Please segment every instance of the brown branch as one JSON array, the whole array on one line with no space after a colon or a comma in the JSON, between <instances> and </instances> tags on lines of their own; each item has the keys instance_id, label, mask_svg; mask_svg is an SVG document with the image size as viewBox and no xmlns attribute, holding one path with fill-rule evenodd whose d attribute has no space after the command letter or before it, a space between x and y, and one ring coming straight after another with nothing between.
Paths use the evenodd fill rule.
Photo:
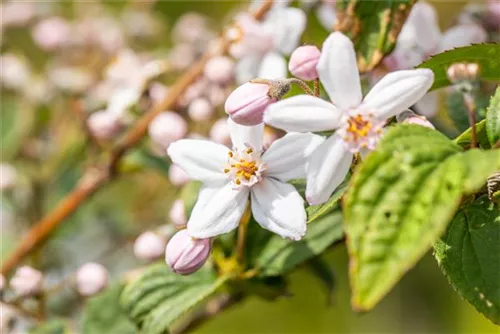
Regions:
<instances>
[{"instance_id":1,"label":"brown branch","mask_svg":"<svg viewBox=\"0 0 500 334\"><path fill-rule=\"evenodd\" d=\"M100 189L117 175L117 167L124 154L141 140L147 132L148 124L162 111L174 107L177 100L202 72L206 62L215 55L226 52L231 42L221 37L216 48L206 54L176 81L165 100L155 106L132 126L118 142L112 150L109 162L105 168L98 170L92 169L85 173L72 191L62 200L43 218L34 224L23 237L16 248L6 261L2 261L1 274L6 275L21 262L35 249L43 244L57 227L67 218L71 215L92 195ZM253 15L255 19L261 20L272 6L274 0L266 0Z\"/></svg>"}]
</instances>

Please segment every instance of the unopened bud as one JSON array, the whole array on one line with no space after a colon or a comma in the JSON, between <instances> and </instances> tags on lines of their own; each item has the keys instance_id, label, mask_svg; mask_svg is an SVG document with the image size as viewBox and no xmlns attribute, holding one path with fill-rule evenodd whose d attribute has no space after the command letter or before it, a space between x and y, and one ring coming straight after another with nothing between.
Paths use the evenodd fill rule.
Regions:
<instances>
[{"instance_id":1,"label":"unopened bud","mask_svg":"<svg viewBox=\"0 0 500 334\"><path fill-rule=\"evenodd\" d=\"M219 56L213 58L209 60L205 66L204 71L204 75L211 81L215 83L223 85L233 81L234 77L234 69L235 65L233 60L231 58L224 56Z\"/></svg>"},{"instance_id":2,"label":"unopened bud","mask_svg":"<svg viewBox=\"0 0 500 334\"><path fill-rule=\"evenodd\" d=\"M233 91L226 101L225 106L225 111L236 123L249 126L252 125L256 125L262 122L264 112L269 105L275 102L279 99L277 96L272 97L271 92L272 87L265 83L254 83L250 82L242 85Z\"/></svg>"},{"instance_id":3,"label":"unopened bud","mask_svg":"<svg viewBox=\"0 0 500 334\"><path fill-rule=\"evenodd\" d=\"M20 296L30 296L38 294L42 288L43 276L41 272L31 267L27 266L23 266L18 268L10 282L10 285L15 292Z\"/></svg>"},{"instance_id":4,"label":"unopened bud","mask_svg":"<svg viewBox=\"0 0 500 334\"><path fill-rule=\"evenodd\" d=\"M174 164L172 164L169 169L168 175L170 183L175 186L180 187L186 184L190 181L190 178L186 172L180 167Z\"/></svg>"},{"instance_id":5,"label":"unopened bud","mask_svg":"<svg viewBox=\"0 0 500 334\"><path fill-rule=\"evenodd\" d=\"M231 140L229 131L229 127L227 123L227 119L225 118L221 118L223 119L220 119L215 122L210 130L209 135L210 139L215 142L228 146L232 145L231 144Z\"/></svg>"},{"instance_id":6,"label":"unopened bud","mask_svg":"<svg viewBox=\"0 0 500 334\"><path fill-rule=\"evenodd\" d=\"M148 128L148 132L150 137L153 142L162 147L166 149L172 142L178 140L182 138L186 135L187 131L187 123L181 116L174 112L166 111L158 115L150 124Z\"/></svg>"},{"instance_id":7,"label":"unopened bud","mask_svg":"<svg viewBox=\"0 0 500 334\"><path fill-rule=\"evenodd\" d=\"M17 171L12 165L4 163L0 163L0 190L7 190L11 189L16 186L17 180Z\"/></svg>"},{"instance_id":8,"label":"unopened bud","mask_svg":"<svg viewBox=\"0 0 500 334\"><path fill-rule=\"evenodd\" d=\"M115 113L104 110L91 114L87 121L87 125L91 133L96 137L102 139L111 139L117 135L122 129L123 125L119 119L119 116Z\"/></svg>"},{"instance_id":9,"label":"unopened bud","mask_svg":"<svg viewBox=\"0 0 500 334\"><path fill-rule=\"evenodd\" d=\"M319 59L321 55L321 51L315 46L310 45L306 45L298 48L292 53L289 63L289 69L292 74L296 77L300 79L308 81L313 80L318 78L318 74L316 69Z\"/></svg>"},{"instance_id":10,"label":"unopened bud","mask_svg":"<svg viewBox=\"0 0 500 334\"><path fill-rule=\"evenodd\" d=\"M42 49L46 51L51 51L56 49L62 46L69 41L71 33L71 29L68 23L64 19L57 17L52 17L44 20L40 22L33 28L32 35L33 39L38 46Z\"/></svg>"},{"instance_id":11,"label":"unopened bud","mask_svg":"<svg viewBox=\"0 0 500 334\"><path fill-rule=\"evenodd\" d=\"M81 266L78 270L76 274L76 284L77 290L81 295L86 296L91 296L96 294L103 290L107 286L109 278L108 272L106 268L100 264L96 263L88 263Z\"/></svg>"},{"instance_id":12,"label":"unopened bud","mask_svg":"<svg viewBox=\"0 0 500 334\"><path fill-rule=\"evenodd\" d=\"M206 261L210 253L211 247L210 239L194 239L189 236L187 230L181 230L172 237L167 245L166 250L165 257L167 265L176 273L183 275L188 275L198 270Z\"/></svg>"},{"instance_id":13,"label":"unopened bud","mask_svg":"<svg viewBox=\"0 0 500 334\"><path fill-rule=\"evenodd\" d=\"M455 84L464 81L473 81L477 79L479 72L479 65L476 63L453 63L447 70L447 75L450 81Z\"/></svg>"},{"instance_id":14,"label":"unopened bud","mask_svg":"<svg viewBox=\"0 0 500 334\"><path fill-rule=\"evenodd\" d=\"M184 202L184 201L180 199L179 199L175 201L174 202L169 212L169 217L172 222L177 228L184 228L187 222L186 213Z\"/></svg>"},{"instance_id":15,"label":"unopened bud","mask_svg":"<svg viewBox=\"0 0 500 334\"><path fill-rule=\"evenodd\" d=\"M191 102L188 108L188 114L191 119L198 122L207 121L213 116L214 112L214 108L207 99L203 98L197 98Z\"/></svg>"},{"instance_id":16,"label":"unopened bud","mask_svg":"<svg viewBox=\"0 0 500 334\"><path fill-rule=\"evenodd\" d=\"M163 254L166 244L165 239L159 235L150 231L147 231L138 236L134 243L134 253L137 258L142 260L151 261L160 258Z\"/></svg>"},{"instance_id":17,"label":"unopened bud","mask_svg":"<svg viewBox=\"0 0 500 334\"><path fill-rule=\"evenodd\" d=\"M422 116L416 114L410 110L407 110L396 116L398 123L409 124L419 125L421 126L433 129L435 129L435 127L428 121L426 117Z\"/></svg>"}]
</instances>

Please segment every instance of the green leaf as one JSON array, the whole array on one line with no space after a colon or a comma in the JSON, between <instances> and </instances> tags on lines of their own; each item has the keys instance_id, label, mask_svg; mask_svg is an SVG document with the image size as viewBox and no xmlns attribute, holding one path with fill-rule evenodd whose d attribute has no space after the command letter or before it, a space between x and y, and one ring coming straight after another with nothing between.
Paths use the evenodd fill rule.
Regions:
<instances>
[{"instance_id":1,"label":"green leaf","mask_svg":"<svg viewBox=\"0 0 500 334\"><path fill-rule=\"evenodd\" d=\"M260 253L256 261L256 267L261 276L270 276L283 274L294 268L299 264L320 254L328 247L337 241L341 240L343 236L342 220L341 213L337 211L317 220L313 223L308 225L308 230L305 237L299 241L293 241L281 238L280 236L273 235Z\"/></svg>"},{"instance_id":2,"label":"green leaf","mask_svg":"<svg viewBox=\"0 0 500 334\"><path fill-rule=\"evenodd\" d=\"M458 48L435 55L425 62L418 66L420 68L429 68L434 72L435 80L431 90L437 89L451 85L446 73L450 65L459 62L469 62L479 64L481 80L491 81L496 82L500 82L500 44L494 43L488 43L484 44L480 44Z\"/></svg>"},{"instance_id":3,"label":"green leaf","mask_svg":"<svg viewBox=\"0 0 500 334\"><path fill-rule=\"evenodd\" d=\"M494 323L500 324L500 209L489 202L486 196L462 208L455 217L442 238L435 245L435 256L439 263L441 268L451 284L460 295Z\"/></svg>"},{"instance_id":4,"label":"green leaf","mask_svg":"<svg viewBox=\"0 0 500 334\"><path fill-rule=\"evenodd\" d=\"M362 310L371 309L428 250L444 231L457 210L463 196L474 193L484 185L489 175L500 168L500 151L489 151L471 150L466 152L439 132L415 125L398 125L387 131L376 150L370 154L353 176L351 187L346 195L344 204L347 244L350 256L350 278L352 289L352 304L355 309Z\"/></svg>"},{"instance_id":5,"label":"green leaf","mask_svg":"<svg viewBox=\"0 0 500 334\"><path fill-rule=\"evenodd\" d=\"M490 104L487 110L486 119L486 130L489 141L492 146L496 144L500 139L500 87L497 87L496 91L494 95L491 99Z\"/></svg>"},{"instance_id":6,"label":"green leaf","mask_svg":"<svg viewBox=\"0 0 500 334\"><path fill-rule=\"evenodd\" d=\"M23 105L15 101L13 97L3 96L0 102L0 143L1 141L0 150L1 156L3 161L13 158L19 150L24 140L32 131L34 124L34 120L36 113L33 109L25 105Z\"/></svg>"},{"instance_id":7,"label":"green leaf","mask_svg":"<svg viewBox=\"0 0 500 334\"><path fill-rule=\"evenodd\" d=\"M487 137L486 128L486 120L483 120L475 125L476 129L476 133L479 144L481 148L486 149L491 147ZM464 148L470 148L472 141L472 132L471 127L457 137L454 142Z\"/></svg>"},{"instance_id":8,"label":"green leaf","mask_svg":"<svg viewBox=\"0 0 500 334\"><path fill-rule=\"evenodd\" d=\"M337 207L337 203L343 195L347 189L350 179L350 175L348 175L343 182L333 193L328 201L322 204L318 205L309 206L306 210L308 218L307 223L311 223L327 215L333 211Z\"/></svg>"},{"instance_id":9,"label":"green leaf","mask_svg":"<svg viewBox=\"0 0 500 334\"><path fill-rule=\"evenodd\" d=\"M211 295L225 282L226 278L218 278L211 268L205 267L190 276L182 276L174 273L164 264L151 266L140 278L128 285L122 293L121 302L130 317L144 333L153 334L159 334L168 332L179 318L199 303L206 299Z\"/></svg>"},{"instance_id":10,"label":"green leaf","mask_svg":"<svg viewBox=\"0 0 500 334\"><path fill-rule=\"evenodd\" d=\"M371 1L345 0L337 2L337 22L335 29L342 32L352 39L357 53L358 62L358 66L361 73L365 73L376 67L382 60L384 56L392 51L402 27L415 1L406 0L390 1Z\"/></svg>"},{"instance_id":11,"label":"green leaf","mask_svg":"<svg viewBox=\"0 0 500 334\"><path fill-rule=\"evenodd\" d=\"M87 304L84 311L82 323L83 323L83 328L82 332L85 334L95 334L110 333L131 334L136 333L135 327L131 321L129 320L119 304L120 295L124 287L123 283L119 283L110 287L102 293L97 296L90 299Z\"/></svg>"}]
</instances>

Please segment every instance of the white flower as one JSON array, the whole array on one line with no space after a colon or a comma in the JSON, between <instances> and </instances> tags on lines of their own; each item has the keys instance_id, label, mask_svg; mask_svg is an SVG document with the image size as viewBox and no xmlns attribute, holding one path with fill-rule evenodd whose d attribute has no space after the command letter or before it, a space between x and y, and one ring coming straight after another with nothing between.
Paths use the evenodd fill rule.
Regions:
<instances>
[{"instance_id":1,"label":"white flower","mask_svg":"<svg viewBox=\"0 0 500 334\"><path fill-rule=\"evenodd\" d=\"M354 153L374 148L381 135L381 130L387 119L400 113L418 101L431 86L434 78L432 71L427 69L410 70L394 72L387 75L374 86L366 97L362 100L361 84L356 62L356 56L352 42L343 34L336 32L330 35L325 42L317 68L320 80L333 103L312 96L300 95L280 101L270 106L264 114L264 122L287 131L319 131L338 130L311 155L307 173L307 181L306 198L310 204L319 204L325 202L345 177L350 167Z\"/></svg>"},{"instance_id":2,"label":"white flower","mask_svg":"<svg viewBox=\"0 0 500 334\"><path fill-rule=\"evenodd\" d=\"M415 4L399 35L395 49L389 56L384 59L384 64L391 70L400 70L413 68L429 58L431 55L455 48L470 45L474 43L481 43L487 41L487 33L481 26L471 23L457 25L449 29L442 34L438 24L437 14L433 6L424 1ZM429 117L434 116L437 112L437 92L431 92L424 97L416 106L417 111L423 115Z\"/></svg>"},{"instance_id":3,"label":"white flower","mask_svg":"<svg viewBox=\"0 0 500 334\"><path fill-rule=\"evenodd\" d=\"M306 233L306 215L303 200L294 187L286 182L292 179L305 177L306 163L307 157L325 140L321 137L310 133L291 133L276 141L264 153L262 149L264 125L248 126L238 125L229 119L228 123L234 150L229 150L226 146L208 141L183 139L171 144L167 152L174 162L186 171L191 178L202 181L204 185L199 194L198 199L187 225L188 233L195 238L206 238L229 232L237 227L241 217L246 209L249 196L251 197L251 206L254 218L262 227L287 238L298 240Z\"/></svg>"},{"instance_id":4,"label":"white flower","mask_svg":"<svg viewBox=\"0 0 500 334\"><path fill-rule=\"evenodd\" d=\"M236 27L229 32L228 37L234 41L230 51L232 56L239 59L236 68L236 78L239 83L243 83L256 77L268 79L274 79L286 77L287 73L287 66L286 61L283 55L289 55L298 45L302 34L306 25L306 16L302 10L295 8L285 8L282 6L275 6L268 14L263 22L259 22L247 15L238 16L237 20Z\"/></svg>"}]
</instances>

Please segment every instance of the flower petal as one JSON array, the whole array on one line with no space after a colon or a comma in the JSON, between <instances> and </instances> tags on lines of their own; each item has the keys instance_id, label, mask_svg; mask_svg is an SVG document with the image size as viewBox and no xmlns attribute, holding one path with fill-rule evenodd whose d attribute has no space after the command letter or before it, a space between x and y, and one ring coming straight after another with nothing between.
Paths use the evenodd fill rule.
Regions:
<instances>
[{"instance_id":1,"label":"flower petal","mask_svg":"<svg viewBox=\"0 0 500 334\"><path fill-rule=\"evenodd\" d=\"M334 105L319 98L306 95L300 95L285 99L269 106L264 113L264 122L274 127L293 132L306 132L310 131L314 132L331 130L338 127L342 114Z\"/></svg>"},{"instance_id":2,"label":"flower petal","mask_svg":"<svg viewBox=\"0 0 500 334\"><path fill-rule=\"evenodd\" d=\"M402 43L407 45L416 43L419 48L426 54L433 53L437 48L441 38L441 34L437 18L437 14L435 8L431 5L425 2L419 2L414 5L398 39L398 44ZM412 33L407 34L408 30ZM406 41L405 36L407 36Z\"/></svg>"},{"instance_id":3,"label":"flower petal","mask_svg":"<svg viewBox=\"0 0 500 334\"><path fill-rule=\"evenodd\" d=\"M258 78L267 79L271 80L274 79L286 78L287 74L287 63L284 57L277 53L273 52L268 52L261 61L257 76Z\"/></svg>"},{"instance_id":4,"label":"flower petal","mask_svg":"<svg viewBox=\"0 0 500 334\"><path fill-rule=\"evenodd\" d=\"M262 150L263 144L264 125L263 123L253 126L247 126L238 124L228 117L228 124L230 136L234 147L240 149L245 149L249 145L256 150Z\"/></svg>"},{"instance_id":5,"label":"flower petal","mask_svg":"<svg viewBox=\"0 0 500 334\"><path fill-rule=\"evenodd\" d=\"M344 110L358 106L361 102L362 98L362 93L355 51L351 40L340 32L333 32L326 40L323 45L322 52L317 68L320 80L333 103L341 109Z\"/></svg>"},{"instance_id":6,"label":"flower petal","mask_svg":"<svg viewBox=\"0 0 500 334\"><path fill-rule=\"evenodd\" d=\"M480 26L476 24L461 24L453 27L445 32L441 41L438 52L441 52L455 48L459 47L466 46L476 43L482 43L486 41L488 37L486 31Z\"/></svg>"},{"instance_id":7,"label":"flower petal","mask_svg":"<svg viewBox=\"0 0 500 334\"><path fill-rule=\"evenodd\" d=\"M304 207L304 202L297 191L292 185L269 178L264 178L261 182L254 186L251 191L251 197L252 211L255 219L262 227L275 233L285 238L289 238L295 240L299 240L305 235L306 229L306 213Z\"/></svg>"},{"instance_id":8,"label":"flower petal","mask_svg":"<svg viewBox=\"0 0 500 334\"><path fill-rule=\"evenodd\" d=\"M317 147L323 143L325 139L321 136L310 133L289 133L283 137L273 142L269 148L261 158L266 165L265 175L276 178L283 182L286 182L292 179L299 178L305 178L306 174L306 169L307 159L314 151Z\"/></svg>"},{"instance_id":9,"label":"flower petal","mask_svg":"<svg viewBox=\"0 0 500 334\"><path fill-rule=\"evenodd\" d=\"M334 134L316 149L310 158L307 170L307 180L306 197L310 205L316 205L326 202L337 187L341 184L348 172L353 158L353 154L346 150L342 139L338 135Z\"/></svg>"},{"instance_id":10,"label":"flower petal","mask_svg":"<svg viewBox=\"0 0 500 334\"><path fill-rule=\"evenodd\" d=\"M232 184L228 183L221 187L215 187L213 188L205 187L200 190L197 202L192 212L189 220L187 224L187 228L190 236L197 238L207 238L230 232L238 226L240 219L244 212L247 206L249 190L245 187L238 189L234 189Z\"/></svg>"},{"instance_id":11,"label":"flower petal","mask_svg":"<svg viewBox=\"0 0 500 334\"><path fill-rule=\"evenodd\" d=\"M223 172L225 164L226 166L229 149L226 146L205 140L183 139L175 142L170 145L167 151L173 162L184 170L188 174L190 178L201 181L208 185L216 185L227 181L227 177Z\"/></svg>"},{"instance_id":12,"label":"flower petal","mask_svg":"<svg viewBox=\"0 0 500 334\"><path fill-rule=\"evenodd\" d=\"M306 16L304 12L297 8L277 8L272 10L266 18L265 23L264 23L269 32L274 36L274 49L284 54L290 54L299 44L301 36L306 26Z\"/></svg>"},{"instance_id":13,"label":"flower petal","mask_svg":"<svg viewBox=\"0 0 500 334\"><path fill-rule=\"evenodd\" d=\"M414 70L407 70L392 72L387 75L383 78L373 87L365 98L361 106L362 109L368 110L381 120L389 118L396 115L405 110L421 99L432 85L434 79L434 75L432 71L428 69L418 69Z\"/></svg>"}]
</instances>

